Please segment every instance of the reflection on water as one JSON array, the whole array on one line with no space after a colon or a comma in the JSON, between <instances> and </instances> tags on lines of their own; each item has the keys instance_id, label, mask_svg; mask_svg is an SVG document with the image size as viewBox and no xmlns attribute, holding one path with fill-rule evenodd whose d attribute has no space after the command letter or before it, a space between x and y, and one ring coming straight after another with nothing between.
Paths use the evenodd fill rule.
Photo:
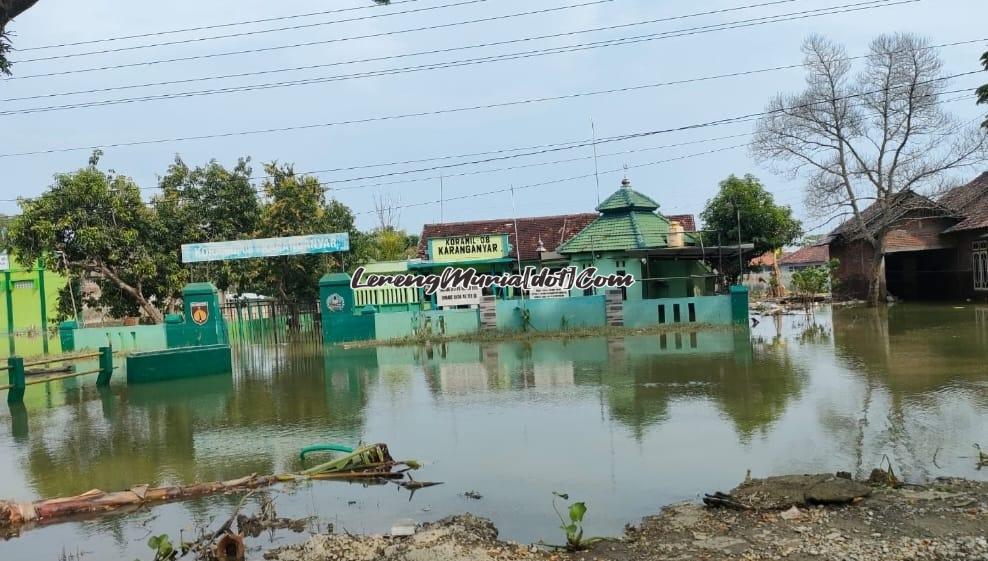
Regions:
<instances>
[{"instance_id":1,"label":"reflection on water","mask_svg":"<svg viewBox=\"0 0 988 561\"><path fill-rule=\"evenodd\" d=\"M981 478L970 458L972 443L988 436L988 372L985 368L988 314L981 308L899 306L883 311L861 309L823 310L812 316L767 317L753 332L714 331L619 338L488 344L455 343L421 348L338 349L306 343L235 349L235 375L127 387L120 376L111 387L99 391L90 380L70 380L28 390L24 406L0 410L0 497L22 500L74 494L94 488L114 490L140 483L184 483L300 469L299 448L314 443L387 442L396 456L425 461L420 478L447 482L410 498L395 487L321 482L278 491L276 503L282 516L315 515L350 531L381 531L397 518L432 519L465 509L493 519L508 539L557 541L550 491L563 490L588 503L587 531L609 535L664 504L735 484L750 468L754 475L844 469L866 473L886 455L910 479L952 474ZM177 534L180 529L226 517L236 497L213 497L135 513L37 529L0 546L2 559L52 559L80 545L109 557L144 557L147 532ZM483 501L465 501L460 494L471 489L483 494Z\"/></svg>"}]
</instances>

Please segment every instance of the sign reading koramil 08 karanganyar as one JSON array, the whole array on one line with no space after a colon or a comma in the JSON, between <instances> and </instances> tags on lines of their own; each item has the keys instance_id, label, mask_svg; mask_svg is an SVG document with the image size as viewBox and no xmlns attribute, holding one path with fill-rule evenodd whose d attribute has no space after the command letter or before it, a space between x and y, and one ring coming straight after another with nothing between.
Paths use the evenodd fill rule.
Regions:
<instances>
[{"instance_id":1,"label":"sign reading koramil 08 karanganyar","mask_svg":"<svg viewBox=\"0 0 988 561\"><path fill-rule=\"evenodd\" d=\"M429 256L432 262L454 262L471 261L502 258L507 256L510 249L507 239L507 234L490 234L488 235L466 236L435 238L428 239Z\"/></svg>"},{"instance_id":2,"label":"sign reading koramil 08 karanganyar","mask_svg":"<svg viewBox=\"0 0 988 561\"><path fill-rule=\"evenodd\" d=\"M297 255L335 253L349 250L349 235L345 233L331 233L299 236L188 244L181 245L182 263L188 263Z\"/></svg>"}]
</instances>

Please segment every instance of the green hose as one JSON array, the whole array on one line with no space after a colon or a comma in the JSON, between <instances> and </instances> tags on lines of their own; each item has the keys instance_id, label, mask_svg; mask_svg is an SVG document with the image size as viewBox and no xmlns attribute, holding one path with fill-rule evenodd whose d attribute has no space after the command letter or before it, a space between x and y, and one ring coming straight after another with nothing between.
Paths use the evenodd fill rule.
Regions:
<instances>
[{"instance_id":1,"label":"green hose","mask_svg":"<svg viewBox=\"0 0 988 561\"><path fill-rule=\"evenodd\" d=\"M317 444L303 447L300 452L300 459L304 460L306 454L312 452L329 451L347 453L353 453L353 448L344 445L336 444Z\"/></svg>"}]
</instances>

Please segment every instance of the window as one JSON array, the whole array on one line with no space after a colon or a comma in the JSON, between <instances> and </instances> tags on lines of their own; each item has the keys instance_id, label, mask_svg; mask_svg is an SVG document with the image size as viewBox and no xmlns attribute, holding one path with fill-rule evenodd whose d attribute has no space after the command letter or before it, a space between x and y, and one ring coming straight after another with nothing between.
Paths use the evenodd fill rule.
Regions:
<instances>
[{"instance_id":1,"label":"window","mask_svg":"<svg viewBox=\"0 0 988 561\"><path fill-rule=\"evenodd\" d=\"M24 289L28 290L32 290L35 288L35 284L33 280L19 280L12 282L13 289L18 290Z\"/></svg>"},{"instance_id":2,"label":"window","mask_svg":"<svg viewBox=\"0 0 988 561\"><path fill-rule=\"evenodd\" d=\"M988 291L988 241L977 241L972 244L973 273L974 289L981 291Z\"/></svg>"}]
</instances>

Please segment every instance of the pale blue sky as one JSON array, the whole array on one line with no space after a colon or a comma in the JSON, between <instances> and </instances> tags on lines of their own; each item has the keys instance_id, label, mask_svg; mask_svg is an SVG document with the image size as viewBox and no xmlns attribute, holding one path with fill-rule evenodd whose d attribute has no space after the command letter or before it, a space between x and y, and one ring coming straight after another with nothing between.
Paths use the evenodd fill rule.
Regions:
<instances>
[{"instance_id":1,"label":"pale blue sky","mask_svg":"<svg viewBox=\"0 0 988 561\"><path fill-rule=\"evenodd\" d=\"M925 0L897 6L592 50L456 68L293 87L41 113L0 116L0 154L301 125L443 109L687 79L799 63L799 43L812 32L844 42L852 55L863 53L870 39L881 32L906 31L924 34L936 44L987 37L988 4L982 0ZM292 161L300 172L587 139L593 117L599 137L668 128L758 112L772 94L801 87L801 70L784 71L504 108L285 132L105 149L104 165L135 178L150 198L158 177L178 153L190 164L214 158L231 166L241 154L254 157L256 176L264 160ZM551 13L455 27L252 54L42 78L22 78L32 74L361 35L588 2L593 0L488 0L462 6L275 33L21 64L14 67L16 79L0 81L0 99L359 59L570 31L761 3L757 0L668 1L664 0L618 0ZM258 0L179 0L155 7L145 2L42 0L10 26L20 48L365 5L363 0L263 2ZM776 197L805 217L799 180L788 181L758 167L742 148L639 168L633 166L741 144L741 138L611 156L606 154L751 132L751 122L598 145L600 170L618 170L626 163L634 186L659 201L665 214L698 213L728 173L759 175ZM798 0L774 6L492 48L244 78L26 101L0 102L0 110L308 78L452 60L667 31L848 4L855 0ZM444 193L447 198L594 173L589 147L448 170ZM84 165L88 151L4 158L0 200L38 194L50 184L52 174ZM390 193L405 206L439 199L439 179L372 187L366 184L438 176L431 171L392 178L341 183L352 188L329 193L354 209L361 227L373 227L373 193ZM421 0L382 8L152 38L14 53L15 60L387 13L454 3L450 0ZM598 201L593 177L517 190L516 203L518 216L590 211ZM500 194L445 202L446 221L511 217L511 196ZM976 70L978 57L988 46L983 43L941 49L947 74ZM401 225L412 231L441 218L438 203L401 209ZM432 165L422 164L319 174L326 181ZM577 161L456 177L458 173L582 157ZM949 104L958 117L971 120L983 112L971 99ZM601 174L601 196L617 188L622 173ZM983 83L988 75L958 79L951 90ZM16 213L16 203L0 202L0 213Z\"/></svg>"}]
</instances>

